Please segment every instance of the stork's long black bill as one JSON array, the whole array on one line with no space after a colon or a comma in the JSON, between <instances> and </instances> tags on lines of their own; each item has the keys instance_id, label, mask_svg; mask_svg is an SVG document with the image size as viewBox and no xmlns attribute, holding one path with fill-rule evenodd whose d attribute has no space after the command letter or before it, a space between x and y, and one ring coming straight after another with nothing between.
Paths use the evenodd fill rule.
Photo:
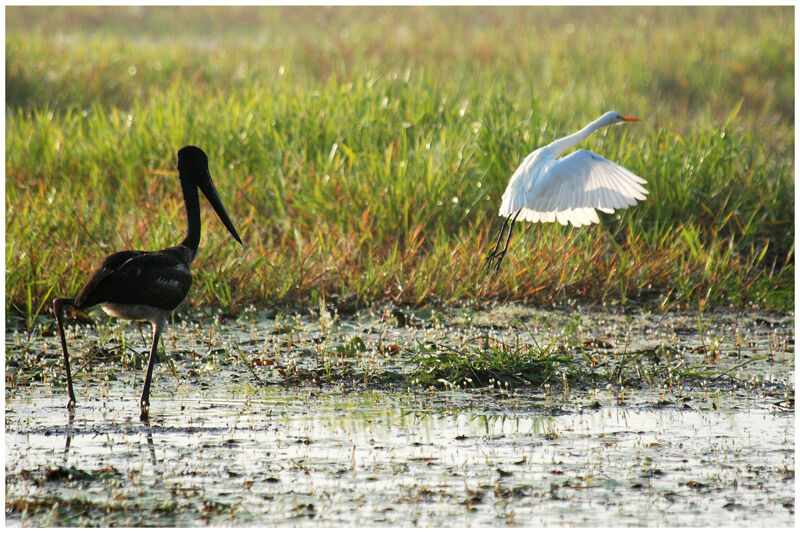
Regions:
<instances>
[{"instance_id":1,"label":"stork's long black bill","mask_svg":"<svg viewBox=\"0 0 800 533\"><path fill-rule=\"evenodd\" d=\"M231 234L241 245L242 243L237 231L226 210L212 181L210 174L206 173L198 184L198 186L212 206L220 219Z\"/></svg>"}]
</instances>

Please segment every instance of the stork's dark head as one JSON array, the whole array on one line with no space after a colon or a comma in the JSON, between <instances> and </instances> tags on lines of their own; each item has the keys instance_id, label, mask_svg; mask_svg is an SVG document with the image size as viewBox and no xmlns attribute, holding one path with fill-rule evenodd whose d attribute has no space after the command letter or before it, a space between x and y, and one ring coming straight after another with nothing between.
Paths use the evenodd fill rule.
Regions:
<instances>
[{"instance_id":1,"label":"stork's dark head","mask_svg":"<svg viewBox=\"0 0 800 533\"><path fill-rule=\"evenodd\" d=\"M220 198L211 178L208 166L208 158L204 151L197 147L192 145L181 148L178 152L178 169L181 181L187 180L197 186L203 193L210 203L225 226L234 238L241 244L242 242Z\"/></svg>"},{"instance_id":2,"label":"stork's dark head","mask_svg":"<svg viewBox=\"0 0 800 533\"><path fill-rule=\"evenodd\" d=\"M193 173L195 171L208 171L208 158L204 151L196 146L189 145L182 148L178 151L178 170L181 172Z\"/></svg>"}]
</instances>

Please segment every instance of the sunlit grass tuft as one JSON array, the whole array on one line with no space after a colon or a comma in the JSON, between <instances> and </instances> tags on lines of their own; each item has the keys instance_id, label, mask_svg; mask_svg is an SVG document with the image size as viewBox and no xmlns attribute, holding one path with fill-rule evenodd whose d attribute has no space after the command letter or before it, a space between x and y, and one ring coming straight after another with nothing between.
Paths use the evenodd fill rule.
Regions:
<instances>
[{"instance_id":1,"label":"sunlit grass tuft","mask_svg":"<svg viewBox=\"0 0 800 533\"><path fill-rule=\"evenodd\" d=\"M519 385L537 386L559 380L558 376L565 376L571 369L573 357L555 350L553 346L542 348L527 344L519 346L512 346L487 338L476 339L458 346L443 346L420 343L415 352L413 360L417 368L410 378L411 383L418 385L427 385L439 388L466 388L496 386L505 388Z\"/></svg>"}]
</instances>

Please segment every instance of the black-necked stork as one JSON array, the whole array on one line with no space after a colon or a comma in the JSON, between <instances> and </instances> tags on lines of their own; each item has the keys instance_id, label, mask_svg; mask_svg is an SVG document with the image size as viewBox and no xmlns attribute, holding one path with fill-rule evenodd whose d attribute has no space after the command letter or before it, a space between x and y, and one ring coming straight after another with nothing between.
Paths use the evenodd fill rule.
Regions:
<instances>
[{"instance_id":1,"label":"black-necked stork","mask_svg":"<svg viewBox=\"0 0 800 533\"><path fill-rule=\"evenodd\" d=\"M114 317L151 322L153 332L152 343L141 401L141 416L146 419L149 407L149 392L159 339L169 315L186 297L192 282L190 267L199 245L201 233L201 224L198 189L202 191L231 235L241 244L241 240L224 207L210 176L207 156L199 147L185 146L178 151L178 171L187 215L188 227L186 236L179 245L158 251L121 251L108 256L74 298L57 298L52 300L64 356L69 398L68 407L71 411L75 404L68 353L62 322L62 310L67 304L81 310L99 304L106 313Z\"/></svg>"}]
</instances>

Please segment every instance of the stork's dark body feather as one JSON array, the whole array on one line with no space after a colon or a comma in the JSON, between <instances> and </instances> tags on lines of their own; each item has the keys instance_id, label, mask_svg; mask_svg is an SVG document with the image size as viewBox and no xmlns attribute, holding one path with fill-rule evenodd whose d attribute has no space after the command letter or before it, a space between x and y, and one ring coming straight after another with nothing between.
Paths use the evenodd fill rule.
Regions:
<instances>
[{"instance_id":1,"label":"stork's dark body feather","mask_svg":"<svg viewBox=\"0 0 800 533\"><path fill-rule=\"evenodd\" d=\"M108 256L86 284L78 293L74 300L74 305L81 309L104 303L132 305L145 305L169 311L174 310L186 297L191 286L192 278L190 267L194 253L185 246L178 246L155 252L145 251L123 251Z\"/></svg>"},{"instance_id":2,"label":"stork's dark body feather","mask_svg":"<svg viewBox=\"0 0 800 533\"><path fill-rule=\"evenodd\" d=\"M99 304L106 313L116 317L150 322L153 327L153 338L141 401L142 417L146 418L149 405L149 394L158 341L170 314L187 297L192 281L190 267L199 246L201 229L198 188L202 191L231 235L241 244L241 240L221 201L211 179L206 154L197 147L187 146L178 151L178 170L187 216L187 235L179 245L159 251L123 251L109 255L74 298L56 298L53 303L61 341L67 377L70 409L75 403L68 353L62 322L62 311L65 305L85 309Z\"/></svg>"}]
</instances>

